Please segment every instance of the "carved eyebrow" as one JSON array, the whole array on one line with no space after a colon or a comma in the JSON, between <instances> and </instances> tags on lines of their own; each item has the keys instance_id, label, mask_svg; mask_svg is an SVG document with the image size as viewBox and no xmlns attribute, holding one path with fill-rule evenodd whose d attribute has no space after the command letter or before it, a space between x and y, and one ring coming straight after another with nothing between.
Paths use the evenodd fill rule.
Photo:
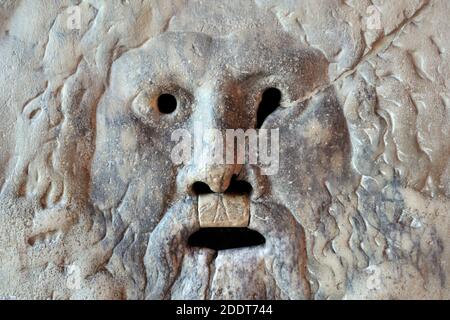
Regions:
<instances>
[{"instance_id":1,"label":"carved eyebrow","mask_svg":"<svg viewBox=\"0 0 450 320\"><path fill-rule=\"evenodd\" d=\"M268 77L272 74L266 71L258 71L260 72L252 73L244 73L240 76L238 77L238 81L245 84L245 83L254 82L262 78Z\"/></svg>"},{"instance_id":2,"label":"carved eyebrow","mask_svg":"<svg viewBox=\"0 0 450 320\"><path fill-rule=\"evenodd\" d=\"M259 65L255 66L255 68L246 72L239 68L239 65L227 65L236 76L236 80L242 83L251 82L264 78L275 76L280 73L280 68L285 65L286 60L290 61L292 65L302 68L301 60L298 59L298 55L293 55L293 59L289 57L281 56L277 56L273 58L269 65L263 62ZM283 74L294 74L293 70L289 70L283 69Z\"/></svg>"},{"instance_id":3,"label":"carved eyebrow","mask_svg":"<svg viewBox=\"0 0 450 320\"><path fill-rule=\"evenodd\" d=\"M167 70L167 73L160 72L150 75L150 78L145 78L141 79L140 86L139 86L141 90L145 90L149 87L154 87L165 88L169 90L171 88L178 88L189 89L191 84L187 79L189 78L183 70Z\"/></svg>"}]
</instances>

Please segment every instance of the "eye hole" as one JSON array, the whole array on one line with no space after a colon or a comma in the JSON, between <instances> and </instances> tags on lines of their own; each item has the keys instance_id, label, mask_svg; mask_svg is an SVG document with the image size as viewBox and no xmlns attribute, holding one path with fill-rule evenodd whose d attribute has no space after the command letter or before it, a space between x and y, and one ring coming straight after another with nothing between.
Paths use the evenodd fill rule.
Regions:
<instances>
[{"instance_id":1,"label":"eye hole","mask_svg":"<svg viewBox=\"0 0 450 320\"><path fill-rule=\"evenodd\" d=\"M281 98L281 91L276 88L268 88L263 92L261 101L258 108L257 115L257 123L256 128L260 128L267 117L273 112L280 106Z\"/></svg>"},{"instance_id":2,"label":"eye hole","mask_svg":"<svg viewBox=\"0 0 450 320\"><path fill-rule=\"evenodd\" d=\"M160 95L157 100L157 105L158 109L161 113L168 114L172 113L176 110L177 104L177 99L172 94L168 94L166 93Z\"/></svg>"}]
</instances>

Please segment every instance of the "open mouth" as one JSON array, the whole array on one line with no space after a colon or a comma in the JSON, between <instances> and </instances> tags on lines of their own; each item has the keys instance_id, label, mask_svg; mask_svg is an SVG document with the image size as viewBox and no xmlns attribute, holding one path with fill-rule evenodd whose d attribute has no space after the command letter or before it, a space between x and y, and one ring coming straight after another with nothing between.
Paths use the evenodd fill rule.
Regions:
<instances>
[{"instance_id":1,"label":"open mouth","mask_svg":"<svg viewBox=\"0 0 450 320\"><path fill-rule=\"evenodd\" d=\"M197 182L193 184L193 191L198 197L198 206L200 229L191 235L188 240L188 245L192 247L213 249L217 251L221 250L234 249L263 245L266 241L264 236L257 231L248 228L250 216L250 209L249 198L252 191L252 187L247 181L238 180L234 175L227 189L224 193L214 193L205 182Z\"/></svg>"},{"instance_id":2,"label":"open mouth","mask_svg":"<svg viewBox=\"0 0 450 320\"><path fill-rule=\"evenodd\" d=\"M192 247L196 247L207 248L218 251L221 250L233 249L263 245L266 241L263 235L256 231L247 228L218 227L220 228L202 228L190 236L187 243Z\"/></svg>"},{"instance_id":3,"label":"open mouth","mask_svg":"<svg viewBox=\"0 0 450 320\"><path fill-rule=\"evenodd\" d=\"M166 214L150 236L144 260L148 282L148 297L152 299L168 297L175 299L187 298L194 299L273 299L300 298L308 296L304 243L303 229L285 207L269 202L264 203L252 202L244 195L208 194L199 196L198 204L194 201L178 201Z\"/></svg>"}]
</instances>

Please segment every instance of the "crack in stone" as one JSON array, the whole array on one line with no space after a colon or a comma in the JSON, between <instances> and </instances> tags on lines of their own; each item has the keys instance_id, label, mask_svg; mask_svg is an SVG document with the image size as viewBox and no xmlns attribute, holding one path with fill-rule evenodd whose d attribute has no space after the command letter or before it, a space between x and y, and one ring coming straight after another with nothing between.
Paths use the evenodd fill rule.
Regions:
<instances>
[{"instance_id":1,"label":"crack in stone","mask_svg":"<svg viewBox=\"0 0 450 320\"><path fill-rule=\"evenodd\" d=\"M431 0L425 0L419 8L415 12L410 18L406 19L396 28L388 34L378 40L372 45L372 49L368 52L362 56L360 60L354 64L353 68L342 73L326 85L320 86L312 91L310 93L299 99L290 103L290 105L294 105L305 102L311 99L318 94L322 92L335 85L335 84L344 80L348 77L352 75L357 71L359 66L365 62L376 56L380 53L386 51L392 44L400 35L404 28L410 24L419 14L427 8Z\"/></svg>"},{"instance_id":2,"label":"crack in stone","mask_svg":"<svg viewBox=\"0 0 450 320\"><path fill-rule=\"evenodd\" d=\"M211 292L212 282L213 282L216 271L216 266L215 266L217 255L218 257L218 251L215 251L213 255L211 256L210 261L208 265L208 280L207 280L205 289L204 298L208 300L211 300Z\"/></svg>"}]
</instances>

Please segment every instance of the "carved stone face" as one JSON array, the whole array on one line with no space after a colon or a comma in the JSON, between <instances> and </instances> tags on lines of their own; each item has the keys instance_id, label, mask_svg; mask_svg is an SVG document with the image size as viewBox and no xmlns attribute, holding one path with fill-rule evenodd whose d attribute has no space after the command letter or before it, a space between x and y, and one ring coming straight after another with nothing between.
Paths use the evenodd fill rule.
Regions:
<instances>
[{"instance_id":1,"label":"carved stone face","mask_svg":"<svg viewBox=\"0 0 450 320\"><path fill-rule=\"evenodd\" d=\"M310 298L312 277L307 273L306 248L309 244L304 229L311 231L317 228L318 215L330 204L332 191L346 185L349 180L350 144L346 123L332 87L326 86L328 62L321 54L282 35L241 34L217 39L196 33L167 33L123 54L112 66L109 88L97 112L96 148L91 170L92 182L91 197L98 210L112 212L117 241L113 254L119 256L132 278L137 279L144 272L147 298ZM275 174L263 175L257 164L211 164L204 159L212 154L205 152L201 160L195 157L188 163L177 165L171 159L171 151L176 143L170 139L175 129L195 130L196 126L221 130L258 128L260 124L263 129L279 129L279 168ZM266 240L263 244L220 250L189 244L189 238L202 227L199 217L203 202L215 208L221 203L224 215L231 216L235 210L248 210L249 218L235 225L232 218L204 224L211 227L244 227L257 232ZM261 116L257 109L263 107L264 93L269 88L276 88L275 92L281 95L268 115ZM202 243L208 243L208 236L220 242L219 228L206 233ZM243 191L227 192L243 180L248 189ZM202 138L203 149L211 150L212 140L207 136ZM233 230L227 228L223 234L233 236ZM204 186L209 195L194 186ZM168 97L177 101L163 100Z\"/></svg>"},{"instance_id":2,"label":"carved stone face","mask_svg":"<svg viewBox=\"0 0 450 320\"><path fill-rule=\"evenodd\" d=\"M262 298L363 299L449 299L450 131L450 1L319 1L315 0L201 1L167 0L137 1L0 1L0 274L0 297L26 299ZM237 149L229 148L228 132L239 136ZM244 163L240 156L247 135L249 150Z\"/></svg>"}]
</instances>

